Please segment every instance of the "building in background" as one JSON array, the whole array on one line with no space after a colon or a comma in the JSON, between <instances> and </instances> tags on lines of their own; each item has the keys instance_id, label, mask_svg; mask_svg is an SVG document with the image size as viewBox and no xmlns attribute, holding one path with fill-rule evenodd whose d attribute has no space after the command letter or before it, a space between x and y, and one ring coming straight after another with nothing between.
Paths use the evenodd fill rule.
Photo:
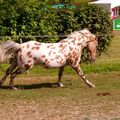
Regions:
<instances>
[{"instance_id":1,"label":"building in background","mask_svg":"<svg viewBox=\"0 0 120 120\"><path fill-rule=\"evenodd\" d=\"M120 15L120 0L96 0L98 1L90 2L90 4L94 4L104 8L105 9L110 13L111 19L114 19L119 17Z\"/></svg>"}]
</instances>

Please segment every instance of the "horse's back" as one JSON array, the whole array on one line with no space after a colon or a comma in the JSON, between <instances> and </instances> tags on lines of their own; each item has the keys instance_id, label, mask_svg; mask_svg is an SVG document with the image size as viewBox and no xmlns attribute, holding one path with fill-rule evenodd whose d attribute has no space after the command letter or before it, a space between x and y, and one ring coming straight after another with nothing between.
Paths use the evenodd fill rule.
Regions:
<instances>
[{"instance_id":1,"label":"horse's back","mask_svg":"<svg viewBox=\"0 0 120 120\"><path fill-rule=\"evenodd\" d=\"M29 64L29 66L33 65L38 64L42 65L46 67L59 67L64 65L66 61L64 56L61 52L60 50L61 50L59 46L60 46L60 43L40 43L35 41L31 41L29 42L23 43L21 49L18 53L18 63L20 67L23 67L27 65L28 66Z\"/></svg>"}]
</instances>

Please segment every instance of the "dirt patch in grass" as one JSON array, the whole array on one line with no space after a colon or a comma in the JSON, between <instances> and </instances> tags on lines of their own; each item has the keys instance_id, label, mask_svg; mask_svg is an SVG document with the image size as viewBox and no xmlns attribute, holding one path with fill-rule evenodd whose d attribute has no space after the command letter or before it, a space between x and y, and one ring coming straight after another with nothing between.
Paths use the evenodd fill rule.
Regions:
<instances>
[{"instance_id":1,"label":"dirt patch in grass","mask_svg":"<svg viewBox=\"0 0 120 120\"><path fill-rule=\"evenodd\" d=\"M1 103L0 106L1 107L0 114L0 119L3 120L24 120L22 119L29 120L69 120L67 119L72 120L115 120L119 118L120 120L120 104L119 104L116 106L114 102L110 102L98 101L95 105L93 104L88 104L87 102L83 103L76 104L74 103L70 104L70 103L66 101L65 103L64 99L66 98L53 99L55 98L51 99L45 100L44 101L40 101L40 103L32 101L17 101L10 103ZM105 111L104 109L105 107Z\"/></svg>"}]
</instances>

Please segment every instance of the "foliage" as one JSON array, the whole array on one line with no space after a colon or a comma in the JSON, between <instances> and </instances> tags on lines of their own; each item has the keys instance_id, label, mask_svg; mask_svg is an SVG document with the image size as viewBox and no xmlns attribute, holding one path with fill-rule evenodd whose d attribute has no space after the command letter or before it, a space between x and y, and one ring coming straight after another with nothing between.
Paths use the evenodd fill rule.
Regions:
<instances>
[{"instance_id":1,"label":"foliage","mask_svg":"<svg viewBox=\"0 0 120 120\"><path fill-rule=\"evenodd\" d=\"M5 36L5 38L1 40L4 41L10 37L6 37L8 36L12 36L11 39L18 41L21 37L22 35L23 42L28 40L35 39L38 41L47 42L55 42L63 38L58 38L57 34L58 35L62 35L69 34L71 31L80 30L84 28L88 28L91 32L98 35L99 44L98 51L99 54L106 51L111 41L111 22L107 12L104 10L95 6L86 4L82 4L75 9L74 10L66 9L57 9L53 8L48 4L49 0L47 1L43 0L43 2L39 0L8 0L1 3L0 4L0 10L1 8L0 15L0 36ZM39 36L37 35L45 36L43 37L38 38L34 38L31 36ZM83 54L83 58L86 59L86 54ZM50 37L45 37L47 35ZM70 2L72 1L67 1Z\"/></svg>"},{"instance_id":2,"label":"foliage","mask_svg":"<svg viewBox=\"0 0 120 120\"><path fill-rule=\"evenodd\" d=\"M32 0L26 1L22 0L18 0L13 2L12 0L9 0L9 3L8 1L1 4L0 3L1 12L1 16L4 16L4 18L2 17L0 18L1 20L0 27L1 25L0 35L3 36L7 35L9 36L20 35L24 36L35 35L43 35L54 36L54 38L49 38L49 40L50 41L58 39L56 38L57 34L55 30L56 24L55 11L47 5L43 3L39 2L36 0L30 1ZM45 42L43 39L41 40ZM48 40L44 39L47 41L48 41ZM5 12L2 12L3 11Z\"/></svg>"},{"instance_id":3,"label":"foliage","mask_svg":"<svg viewBox=\"0 0 120 120\"><path fill-rule=\"evenodd\" d=\"M42 0L43 2L52 3L82 3L80 2L84 3L82 2L87 2L91 0Z\"/></svg>"},{"instance_id":4,"label":"foliage","mask_svg":"<svg viewBox=\"0 0 120 120\"><path fill-rule=\"evenodd\" d=\"M110 45L112 36L111 31L112 33L112 22L108 14L105 10L98 7L94 5L83 4L79 6L78 9L74 10L75 11L59 9L58 11L59 21L61 20L61 21L58 26L59 26L57 31L58 33L67 34L72 31L79 30L86 28L88 29L97 36L98 40L98 56L102 54L102 53L107 51L107 50ZM87 61L87 51L85 48L84 51L82 55L82 59L83 61Z\"/></svg>"},{"instance_id":5,"label":"foliage","mask_svg":"<svg viewBox=\"0 0 120 120\"><path fill-rule=\"evenodd\" d=\"M82 4L75 14L75 17L77 17L77 21L79 25L80 27L81 25L81 29L86 28L87 28L93 33L97 35L99 44L98 49L99 55L103 52L105 52L109 46L111 42L112 33L111 35L112 29L112 22L108 14L105 10L98 7L94 5L92 5L84 4L83 6Z\"/></svg>"},{"instance_id":6,"label":"foliage","mask_svg":"<svg viewBox=\"0 0 120 120\"><path fill-rule=\"evenodd\" d=\"M77 20L74 16L74 11L70 10L66 9L68 10L64 9L58 9L57 12L58 19L57 23L58 21L58 26L57 30L56 30L58 34L64 34L62 35L67 34L78 29L79 27L78 22L77 24Z\"/></svg>"}]
</instances>

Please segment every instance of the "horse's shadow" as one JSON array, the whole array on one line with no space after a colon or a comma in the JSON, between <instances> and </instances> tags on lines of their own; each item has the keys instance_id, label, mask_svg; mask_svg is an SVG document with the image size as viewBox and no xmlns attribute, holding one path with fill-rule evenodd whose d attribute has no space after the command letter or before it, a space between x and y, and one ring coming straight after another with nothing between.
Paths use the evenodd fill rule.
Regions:
<instances>
[{"instance_id":1,"label":"horse's shadow","mask_svg":"<svg viewBox=\"0 0 120 120\"><path fill-rule=\"evenodd\" d=\"M24 89L22 90L26 89L25 90L29 89L33 89L46 88L53 88L58 87L57 84L58 83L39 83L41 84L37 84L25 85L15 85L15 87L19 89ZM1 89L10 89L9 86L2 86Z\"/></svg>"}]
</instances>

